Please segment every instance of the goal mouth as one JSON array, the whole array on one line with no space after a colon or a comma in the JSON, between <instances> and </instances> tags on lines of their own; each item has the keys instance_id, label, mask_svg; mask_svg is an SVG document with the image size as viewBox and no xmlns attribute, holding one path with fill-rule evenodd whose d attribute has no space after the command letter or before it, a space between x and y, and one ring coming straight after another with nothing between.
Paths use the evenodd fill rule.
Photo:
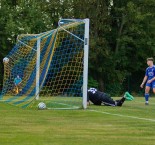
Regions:
<instances>
[{"instance_id":1,"label":"goal mouth","mask_svg":"<svg viewBox=\"0 0 155 145\"><path fill-rule=\"evenodd\" d=\"M39 108L39 104L42 103L44 103L46 105L46 109L44 110L73 110L71 109L76 110L84 108L82 106L82 97L77 97L69 96L71 97L57 96L55 97L51 96L53 97L49 96L51 97L47 96L40 96L39 100L35 100L27 107L33 109L37 109L41 110L43 109Z\"/></svg>"},{"instance_id":2,"label":"goal mouth","mask_svg":"<svg viewBox=\"0 0 155 145\"><path fill-rule=\"evenodd\" d=\"M81 20L79 19L64 19L59 21L59 25L58 28L50 31L37 34L23 34L18 36L16 44L7 56L9 61L6 63L4 63L4 74L2 94L0 99L10 104L18 106L25 108L29 106L35 100L42 100L41 96L55 96L49 98L54 102L46 104L50 106L46 108L52 109L55 106L55 108L62 109L68 108L73 109L79 109L83 105L84 108L86 108L87 100L87 83L88 65L88 61L89 21L88 19ZM78 104L75 98L80 98ZM54 97L58 98L57 101L54 101ZM65 101L68 99L69 97L69 101ZM20 78L21 81L17 80ZM72 98L74 98L72 102Z\"/></svg>"}]
</instances>

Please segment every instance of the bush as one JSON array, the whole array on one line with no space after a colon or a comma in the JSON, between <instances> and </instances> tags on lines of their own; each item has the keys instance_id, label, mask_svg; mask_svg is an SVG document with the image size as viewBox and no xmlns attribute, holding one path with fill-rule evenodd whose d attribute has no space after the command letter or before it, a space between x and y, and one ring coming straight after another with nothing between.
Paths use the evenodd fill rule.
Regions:
<instances>
[{"instance_id":1,"label":"bush","mask_svg":"<svg viewBox=\"0 0 155 145\"><path fill-rule=\"evenodd\" d=\"M106 86L105 87L106 92L107 92L112 96L119 96L122 91L123 91L123 87L122 83L116 83L118 82L110 84L109 84Z\"/></svg>"},{"instance_id":2,"label":"bush","mask_svg":"<svg viewBox=\"0 0 155 145\"><path fill-rule=\"evenodd\" d=\"M99 85L97 81L98 80L93 79L92 77L88 77L88 88L93 87L94 88L98 88L98 84Z\"/></svg>"}]
</instances>

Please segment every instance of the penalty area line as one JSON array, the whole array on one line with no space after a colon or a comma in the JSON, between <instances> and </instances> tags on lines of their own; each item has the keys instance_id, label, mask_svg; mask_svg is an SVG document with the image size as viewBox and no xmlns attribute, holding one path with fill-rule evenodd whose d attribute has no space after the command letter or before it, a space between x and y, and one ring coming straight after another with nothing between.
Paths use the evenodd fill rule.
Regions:
<instances>
[{"instance_id":1,"label":"penalty area line","mask_svg":"<svg viewBox=\"0 0 155 145\"><path fill-rule=\"evenodd\" d=\"M121 117L134 119L147 121L154 122L155 122L155 119L144 118L133 116L125 115L112 113L102 111L92 110L93 109L87 111L95 112L99 113L104 114L115 116L117 116Z\"/></svg>"}]
</instances>

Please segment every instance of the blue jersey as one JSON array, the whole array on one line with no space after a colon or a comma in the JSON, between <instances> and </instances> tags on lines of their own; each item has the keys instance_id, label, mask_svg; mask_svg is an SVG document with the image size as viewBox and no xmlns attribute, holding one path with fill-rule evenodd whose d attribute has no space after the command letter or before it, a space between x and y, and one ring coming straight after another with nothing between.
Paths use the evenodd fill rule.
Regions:
<instances>
[{"instance_id":1,"label":"blue jersey","mask_svg":"<svg viewBox=\"0 0 155 145\"><path fill-rule=\"evenodd\" d=\"M146 73L145 74L148 78L148 80L150 80L155 77L155 66L151 66L153 67L149 67L146 69Z\"/></svg>"},{"instance_id":2,"label":"blue jersey","mask_svg":"<svg viewBox=\"0 0 155 145\"><path fill-rule=\"evenodd\" d=\"M19 85L17 84L21 83L22 79L20 78L15 78L14 81L15 85Z\"/></svg>"}]
</instances>

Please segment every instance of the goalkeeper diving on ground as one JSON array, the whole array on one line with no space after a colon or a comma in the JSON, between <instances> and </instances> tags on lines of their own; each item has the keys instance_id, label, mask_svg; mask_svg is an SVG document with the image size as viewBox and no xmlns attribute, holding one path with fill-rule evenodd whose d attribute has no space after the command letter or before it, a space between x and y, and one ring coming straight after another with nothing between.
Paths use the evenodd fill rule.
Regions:
<instances>
[{"instance_id":1,"label":"goalkeeper diving on ground","mask_svg":"<svg viewBox=\"0 0 155 145\"><path fill-rule=\"evenodd\" d=\"M88 88L87 103L89 105L90 105L90 101L95 105L99 105L114 106L123 106L121 105L125 102L123 101L127 100L131 101L135 98L127 92L125 92L124 96L119 100L114 100L106 93L99 91L95 88L90 88L89 90Z\"/></svg>"}]
</instances>

